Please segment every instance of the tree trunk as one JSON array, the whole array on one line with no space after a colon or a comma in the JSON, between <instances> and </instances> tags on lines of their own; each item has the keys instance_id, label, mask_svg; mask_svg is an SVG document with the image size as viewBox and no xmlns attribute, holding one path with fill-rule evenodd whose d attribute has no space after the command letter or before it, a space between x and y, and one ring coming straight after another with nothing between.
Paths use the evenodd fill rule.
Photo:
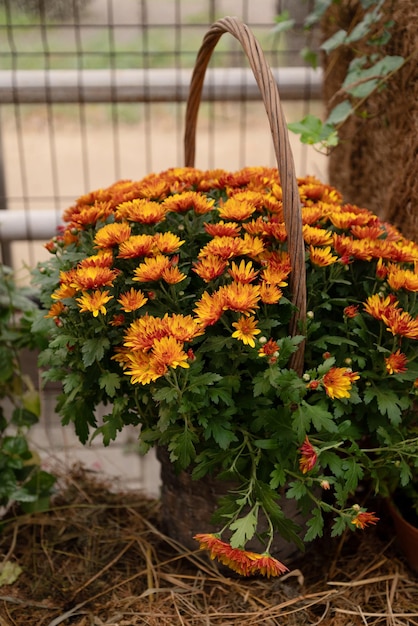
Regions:
<instances>
[{"instance_id":1,"label":"tree trunk","mask_svg":"<svg viewBox=\"0 0 418 626\"><path fill-rule=\"evenodd\" d=\"M385 6L386 17L395 21L390 41L384 46L383 54L400 55L406 59L406 63L388 82L385 88L372 94L360 109L359 114L351 116L341 129L341 143L331 153L329 167L330 183L342 192L345 201L371 209L383 219L395 224L405 236L418 241L418 16L418 2L414 0L387 0ZM324 59L324 98L329 111L339 102L334 96L339 90L353 56L352 49L343 46ZM323 35L325 39L341 28L347 29L361 20L361 4L359 0L342 0L341 4L333 7L325 16L322 25ZM362 41L356 46L356 56L370 54L374 50L367 41Z\"/></svg>"}]
</instances>

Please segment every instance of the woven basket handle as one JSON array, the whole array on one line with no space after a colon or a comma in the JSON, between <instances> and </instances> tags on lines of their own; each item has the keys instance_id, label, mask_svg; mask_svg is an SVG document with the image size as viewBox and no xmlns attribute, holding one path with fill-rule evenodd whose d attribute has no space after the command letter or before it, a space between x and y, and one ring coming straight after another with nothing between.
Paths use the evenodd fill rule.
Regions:
<instances>
[{"instance_id":1,"label":"woven basket handle","mask_svg":"<svg viewBox=\"0 0 418 626\"><path fill-rule=\"evenodd\" d=\"M185 167L194 167L195 157L196 131L197 118L206 69L214 49L221 36L227 32L234 36L241 44L246 54L262 96L270 126L283 194L283 205L284 219L288 237L288 249L290 256L292 271L290 278L290 286L293 297L293 303L297 310L291 321L289 332L292 336L298 333L298 322L306 318L306 287L305 250L302 229L302 220L298 187L286 123L281 104L277 86L260 45L248 27L235 17L226 17L214 23L206 33L198 54L192 76L186 112L185 129ZM291 366L301 374L303 366L303 345L293 356Z\"/></svg>"}]
</instances>

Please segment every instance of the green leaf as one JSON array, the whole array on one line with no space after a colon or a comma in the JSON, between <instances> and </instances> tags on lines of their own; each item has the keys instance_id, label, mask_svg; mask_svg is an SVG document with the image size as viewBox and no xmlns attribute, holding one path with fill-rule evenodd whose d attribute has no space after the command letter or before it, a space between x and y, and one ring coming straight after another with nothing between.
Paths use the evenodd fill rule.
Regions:
<instances>
[{"instance_id":1,"label":"green leaf","mask_svg":"<svg viewBox=\"0 0 418 626\"><path fill-rule=\"evenodd\" d=\"M106 372L99 377L99 384L100 388L105 390L106 394L110 397L114 397L121 384L120 378L118 374L109 372Z\"/></svg>"},{"instance_id":2,"label":"green leaf","mask_svg":"<svg viewBox=\"0 0 418 626\"><path fill-rule=\"evenodd\" d=\"M236 520L229 525L229 529L233 531L230 541L232 548L243 548L247 542L252 539L256 531L258 517L257 510L253 509L245 516Z\"/></svg>"},{"instance_id":3,"label":"green leaf","mask_svg":"<svg viewBox=\"0 0 418 626\"><path fill-rule=\"evenodd\" d=\"M346 493L352 493L357 488L359 481L363 476L364 472L358 461L352 458L348 458L342 463L342 467L344 471L345 489Z\"/></svg>"},{"instance_id":4,"label":"green leaf","mask_svg":"<svg viewBox=\"0 0 418 626\"><path fill-rule=\"evenodd\" d=\"M327 124L336 124L334 125L340 124L346 120L354 111L351 103L347 100L345 100L332 109L332 110L326 121Z\"/></svg>"},{"instance_id":5,"label":"green leaf","mask_svg":"<svg viewBox=\"0 0 418 626\"><path fill-rule=\"evenodd\" d=\"M324 521L321 509L317 508L313 510L312 517L308 520L306 524L308 529L304 537L304 541L308 542L318 537L322 537L323 533Z\"/></svg>"},{"instance_id":6,"label":"green leaf","mask_svg":"<svg viewBox=\"0 0 418 626\"><path fill-rule=\"evenodd\" d=\"M324 42L321 44L320 48L328 54L337 48L341 45L346 42L347 33L344 29L340 29Z\"/></svg>"},{"instance_id":7,"label":"green leaf","mask_svg":"<svg viewBox=\"0 0 418 626\"><path fill-rule=\"evenodd\" d=\"M307 63L314 69L317 69L318 65L318 54L308 47L303 47L300 52L301 58Z\"/></svg>"},{"instance_id":8,"label":"green leaf","mask_svg":"<svg viewBox=\"0 0 418 626\"><path fill-rule=\"evenodd\" d=\"M321 143L328 146L337 145L338 141L335 128L333 125L323 123L320 119L310 113L299 122L289 123L288 128L290 131L301 135L300 140L304 143L310 145Z\"/></svg>"},{"instance_id":9,"label":"green leaf","mask_svg":"<svg viewBox=\"0 0 418 626\"><path fill-rule=\"evenodd\" d=\"M103 358L106 350L110 347L110 343L109 339L105 336L95 338L91 339L87 339L83 344L81 350L82 350L83 360L84 365L87 367L91 365L96 361L101 361Z\"/></svg>"},{"instance_id":10,"label":"green leaf","mask_svg":"<svg viewBox=\"0 0 418 626\"><path fill-rule=\"evenodd\" d=\"M345 518L341 516L340 516L335 519L335 520L332 527L331 536L334 537L341 536L342 534L345 530L347 526L347 522Z\"/></svg>"},{"instance_id":11,"label":"green leaf","mask_svg":"<svg viewBox=\"0 0 418 626\"><path fill-rule=\"evenodd\" d=\"M289 488L286 493L286 498L291 499L299 500L307 494L307 488L304 482L298 481L293 481L289 484Z\"/></svg>"},{"instance_id":12,"label":"green leaf","mask_svg":"<svg viewBox=\"0 0 418 626\"><path fill-rule=\"evenodd\" d=\"M357 63L350 64L350 68L342 85L346 92L357 98L366 98L373 92L381 81L389 74L396 71L405 63L405 59L401 56L395 55L387 55L372 66L367 68L363 67Z\"/></svg>"},{"instance_id":13,"label":"green leaf","mask_svg":"<svg viewBox=\"0 0 418 626\"><path fill-rule=\"evenodd\" d=\"M222 450L226 450L230 445L233 442L237 441L237 437L232 430L222 423L216 420L210 420L206 429L205 430L205 438L208 439L211 435L215 441L219 446Z\"/></svg>"},{"instance_id":14,"label":"green leaf","mask_svg":"<svg viewBox=\"0 0 418 626\"><path fill-rule=\"evenodd\" d=\"M170 456L179 462L180 467L184 469L188 467L196 455L194 444L198 442L198 436L187 429L186 429L176 437L168 446L171 454Z\"/></svg>"},{"instance_id":15,"label":"green leaf","mask_svg":"<svg viewBox=\"0 0 418 626\"><path fill-rule=\"evenodd\" d=\"M400 401L396 393L393 390L374 387L370 387L364 391L364 400L367 405L374 399L376 399L379 411L383 415L387 415L391 423L396 426L400 424L401 420L401 414Z\"/></svg>"},{"instance_id":16,"label":"green leaf","mask_svg":"<svg viewBox=\"0 0 418 626\"><path fill-rule=\"evenodd\" d=\"M37 423L38 423L39 419L37 415L31 411L21 407L17 407L19 408L14 409L12 416L12 423L20 427L29 427Z\"/></svg>"},{"instance_id":17,"label":"green leaf","mask_svg":"<svg viewBox=\"0 0 418 626\"><path fill-rule=\"evenodd\" d=\"M276 465L274 470L271 473L271 479L269 484L272 490L276 490L280 487L286 485L287 477L285 472L280 466Z\"/></svg>"},{"instance_id":18,"label":"green leaf","mask_svg":"<svg viewBox=\"0 0 418 626\"><path fill-rule=\"evenodd\" d=\"M290 30L294 27L295 23L295 19L291 18L288 10L287 9L273 19L276 23L273 29L273 33L276 34Z\"/></svg>"},{"instance_id":19,"label":"green leaf","mask_svg":"<svg viewBox=\"0 0 418 626\"><path fill-rule=\"evenodd\" d=\"M306 18L304 24L306 28L309 28L315 24L321 19L325 12L328 8L335 0L315 0L314 6L312 10Z\"/></svg>"}]
</instances>

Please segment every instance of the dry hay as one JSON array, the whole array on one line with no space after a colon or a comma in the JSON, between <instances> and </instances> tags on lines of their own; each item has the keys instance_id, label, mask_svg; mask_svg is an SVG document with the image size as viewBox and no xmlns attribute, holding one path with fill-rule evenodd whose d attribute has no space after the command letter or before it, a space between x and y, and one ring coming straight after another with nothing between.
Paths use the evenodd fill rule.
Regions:
<instances>
[{"instance_id":1,"label":"dry hay","mask_svg":"<svg viewBox=\"0 0 418 626\"><path fill-rule=\"evenodd\" d=\"M128 626L147 625L151 626L258 625L302 626L306 624L332 626L418 625L418 579L406 566L397 552L389 522L384 521L374 529L349 534L344 540L323 540L314 545L294 566L289 574L278 579L241 579L223 574L203 553L187 551L159 531L158 503L138 493L117 492L82 469L76 467L65 479L52 509L47 512L13 518L4 526L0 538L0 558L19 564L24 571L14 584L0 587L0 626Z\"/></svg>"}]
</instances>

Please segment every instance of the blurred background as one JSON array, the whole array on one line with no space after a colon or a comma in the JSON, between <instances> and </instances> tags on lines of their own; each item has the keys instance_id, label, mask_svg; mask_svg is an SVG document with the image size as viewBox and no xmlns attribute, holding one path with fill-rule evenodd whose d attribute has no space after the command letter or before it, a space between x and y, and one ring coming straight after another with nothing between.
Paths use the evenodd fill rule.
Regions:
<instances>
[{"instance_id":1,"label":"blurred background","mask_svg":"<svg viewBox=\"0 0 418 626\"><path fill-rule=\"evenodd\" d=\"M287 122L297 121L309 113L321 116L323 107L321 99L322 74L305 63L300 53L305 47L316 48L316 30L304 31L303 22L313 5L309 0L103 0L0 0L0 241L2 262L13 267L20 282L29 281L29 269L48 255L43 244L55 234L63 210L88 191L107 186L119 179L139 179L150 172L184 164L183 138L185 105L191 72L199 46L211 23L227 15L234 15L249 25L262 47L278 83ZM198 125L196 168L220 167L232 171L247 165L276 165L266 116L255 81L239 43L226 33L217 45L207 74ZM154 458L140 459L135 450L135 432L127 429L111 449L103 450L100 443L82 449L73 436L70 428L62 429L54 412L55 388L43 392L42 421L32 436L47 455L69 462L79 459L90 468L123 477L126 484L153 492L158 488L157 465ZM298 177L312 174L325 181L327 177L327 158L299 141L298 135L290 135ZM295 25L291 32L277 32L275 17L287 10Z\"/></svg>"}]
</instances>

